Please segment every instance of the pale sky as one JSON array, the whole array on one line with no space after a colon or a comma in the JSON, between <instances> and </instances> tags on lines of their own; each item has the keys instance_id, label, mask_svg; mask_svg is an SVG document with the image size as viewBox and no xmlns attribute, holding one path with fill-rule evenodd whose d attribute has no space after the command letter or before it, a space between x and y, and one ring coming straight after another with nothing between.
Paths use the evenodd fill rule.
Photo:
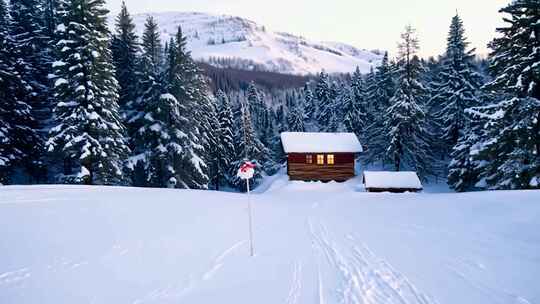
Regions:
<instances>
[{"instance_id":1,"label":"pale sky","mask_svg":"<svg viewBox=\"0 0 540 304\"><path fill-rule=\"evenodd\" d=\"M422 56L434 56L444 52L447 33L452 16L458 11L464 21L466 33L472 46L476 48L478 54L485 55L489 52L486 45L495 35L495 28L502 25L502 15L497 12L511 0L264 0L125 0L130 11L134 13L173 11L191 11L233 15L247 18L276 31L283 31L304 36L310 39L325 41L337 41L351 44L360 48L389 50L393 55L401 33L406 25L410 24L417 28L420 40ZM107 0L109 9L113 12L118 12L122 0Z\"/></svg>"}]
</instances>

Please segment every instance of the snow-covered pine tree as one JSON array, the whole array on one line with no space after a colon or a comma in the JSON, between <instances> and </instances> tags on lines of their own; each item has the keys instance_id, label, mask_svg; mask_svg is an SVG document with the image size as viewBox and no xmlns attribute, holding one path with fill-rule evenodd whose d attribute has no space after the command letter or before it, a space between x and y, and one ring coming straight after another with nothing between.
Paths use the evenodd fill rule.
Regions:
<instances>
[{"instance_id":1,"label":"snow-covered pine tree","mask_svg":"<svg viewBox=\"0 0 540 304\"><path fill-rule=\"evenodd\" d=\"M357 68L352 77L350 86L344 85L339 95L340 103L344 113L343 123L347 131L355 133L364 143L365 135L365 129L368 124L368 106L367 91L364 80L359 68Z\"/></svg>"},{"instance_id":2,"label":"snow-covered pine tree","mask_svg":"<svg viewBox=\"0 0 540 304\"><path fill-rule=\"evenodd\" d=\"M304 110L302 106L302 105L295 103L291 105L292 107L288 109L289 113L287 117L288 123L288 130L294 132L303 132L305 131L304 120Z\"/></svg>"},{"instance_id":3,"label":"snow-covered pine tree","mask_svg":"<svg viewBox=\"0 0 540 304\"><path fill-rule=\"evenodd\" d=\"M311 122L315 119L316 114L316 110L315 99L313 92L310 87L308 82L306 83L303 89L304 103L304 122L305 124Z\"/></svg>"},{"instance_id":4,"label":"snow-covered pine tree","mask_svg":"<svg viewBox=\"0 0 540 304\"><path fill-rule=\"evenodd\" d=\"M27 84L30 91L27 97L32 107L40 106L40 102L47 100L48 88L48 83L47 76L50 69L49 67L51 62L45 59L44 52L47 47L47 41L45 36L41 11L42 11L41 3L37 0L11 0L9 12L10 13L9 26L10 34L15 45L13 50L18 58L17 68L22 78Z\"/></svg>"},{"instance_id":5,"label":"snow-covered pine tree","mask_svg":"<svg viewBox=\"0 0 540 304\"><path fill-rule=\"evenodd\" d=\"M15 168L29 167L32 162L35 145L40 139L34 130L35 122L31 113L31 108L22 97L30 94L29 89L16 68L18 59L13 52L15 44L8 32L9 17L6 4L3 0L0 0L0 183L10 183L14 167Z\"/></svg>"},{"instance_id":6,"label":"snow-covered pine tree","mask_svg":"<svg viewBox=\"0 0 540 304\"><path fill-rule=\"evenodd\" d=\"M395 91L395 85L396 87L395 79L396 69L394 65L389 61L388 53L386 52L382 60L381 65L377 67L375 80L376 84L375 89L375 93L371 97L375 99L373 102L374 104L374 112L380 112L382 118L382 115L390 105L390 101Z\"/></svg>"},{"instance_id":7,"label":"snow-covered pine tree","mask_svg":"<svg viewBox=\"0 0 540 304\"><path fill-rule=\"evenodd\" d=\"M163 50L160 38L159 28L151 15L146 20L143 33L141 46L142 50L137 69L140 75L138 76L139 86L136 91L137 96L135 100L131 101L124 105L123 115L125 119L128 133L132 139L132 146L134 154L137 155L144 152L139 149L133 141L137 135L135 133L139 130L143 123L143 118L145 114L145 108L147 104L158 99L163 92Z\"/></svg>"},{"instance_id":8,"label":"snow-covered pine tree","mask_svg":"<svg viewBox=\"0 0 540 304\"><path fill-rule=\"evenodd\" d=\"M371 106L370 108L371 118L366 130L367 138L366 146L367 146L366 157L367 163L372 163L376 161L381 161L384 167L386 159L385 157L388 140L385 128L386 113L390 105L390 101L395 91L396 66L389 61L388 53L386 52L382 60L381 65L376 68L375 75L373 79L373 83L368 92L368 99Z\"/></svg>"},{"instance_id":9,"label":"snow-covered pine tree","mask_svg":"<svg viewBox=\"0 0 540 304\"><path fill-rule=\"evenodd\" d=\"M247 89L246 95L247 101L250 107L250 112L255 130L259 137L261 136L267 126L268 118L268 109L265 103L261 92L257 88L254 82L251 82Z\"/></svg>"},{"instance_id":10,"label":"snow-covered pine tree","mask_svg":"<svg viewBox=\"0 0 540 304\"><path fill-rule=\"evenodd\" d=\"M445 141L446 151L449 151L458 141L459 137L464 135L466 122L465 109L479 105L479 90L481 86L482 77L477 71L474 61L475 56L474 49L469 50L464 28L463 23L459 15L455 15L452 19L448 36L446 52L441 59L441 67L434 82L429 85L431 91L433 95L430 100L431 106L436 106L439 110L433 115L442 128L441 133L441 139Z\"/></svg>"},{"instance_id":11,"label":"snow-covered pine tree","mask_svg":"<svg viewBox=\"0 0 540 304\"><path fill-rule=\"evenodd\" d=\"M494 77L493 81L487 84L486 88L491 94L501 97L491 104L477 111L486 114L490 121L486 126L485 139L478 144L475 153L475 158L485 164L480 175L481 181L476 185L494 189L540 189L540 2L536 0L515 0L505 7L501 9L501 13L507 14L504 19L507 25L498 29L500 37L494 39L490 44L492 51L490 55L490 69Z\"/></svg>"},{"instance_id":12,"label":"snow-covered pine tree","mask_svg":"<svg viewBox=\"0 0 540 304\"><path fill-rule=\"evenodd\" d=\"M49 38L49 41L53 41L55 34L57 25L59 24L58 16L59 0L42 0L42 14L45 37Z\"/></svg>"},{"instance_id":13,"label":"snow-covered pine tree","mask_svg":"<svg viewBox=\"0 0 540 304\"><path fill-rule=\"evenodd\" d=\"M322 70L316 83L315 92L315 96L318 108L316 118L319 130L327 130L333 115L335 114L335 104L334 106L335 98L334 94L332 91L329 75Z\"/></svg>"},{"instance_id":14,"label":"snow-covered pine tree","mask_svg":"<svg viewBox=\"0 0 540 304\"><path fill-rule=\"evenodd\" d=\"M220 167L220 159L223 153L223 149L220 143L220 125L217 110L217 99L213 96L208 96L205 98L201 99L198 106L200 110L198 116L197 114L199 125L199 138L203 147L202 157L207 165L207 173L209 180L209 185L214 187L214 189L219 190L222 173L223 173Z\"/></svg>"},{"instance_id":15,"label":"snow-covered pine tree","mask_svg":"<svg viewBox=\"0 0 540 304\"><path fill-rule=\"evenodd\" d=\"M375 117L379 115L379 113L376 113L376 106L374 98L374 93L376 89L377 80L375 70L372 66L370 72L363 77L363 95L365 100L366 114L367 118L366 128L364 131L365 135L367 135L366 131L368 126L372 124L375 120Z\"/></svg>"},{"instance_id":16,"label":"snow-covered pine tree","mask_svg":"<svg viewBox=\"0 0 540 304\"><path fill-rule=\"evenodd\" d=\"M115 20L115 32L112 38L111 46L116 75L116 78L119 84L119 105L123 113L124 107L128 104L134 103L139 93L138 88L137 64L139 51L138 38L135 33L135 25L132 18L127 9L125 2L122 1L121 10Z\"/></svg>"},{"instance_id":17,"label":"snow-covered pine tree","mask_svg":"<svg viewBox=\"0 0 540 304\"><path fill-rule=\"evenodd\" d=\"M231 177L232 163L236 156L234 141L234 132L233 115L232 110L228 96L221 90L217 94L218 104L219 140L220 153L218 159L218 171L216 177L217 181L217 185L225 184L225 182L230 183Z\"/></svg>"},{"instance_id":18,"label":"snow-covered pine tree","mask_svg":"<svg viewBox=\"0 0 540 304\"><path fill-rule=\"evenodd\" d=\"M486 163L475 158L476 151L478 144L484 140L484 127L488 121L483 113L479 114L473 109L467 109L465 112L465 120L463 134L458 138L458 142L453 148L450 155L451 160L448 166L448 183L451 188L458 192L462 192L475 189L481 172L483 167Z\"/></svg>"},{"instance_id":19,"label":"snow-covered pine tree","mask_svg":"<svg viewBox=\"0 0 540 304\"><path fill-rule=\"evenodd\" d=\"M125 129L121 121L117 102L118 98L118 85L116 81L109 48L109 34L106 22L107 11L104 7L104 0L66 0L61 3L61 22L58 26L56 47L58 56L54 64L55 97L57 101L54 111L54 125L50 131L47 145L48 151L64 163L62 178L64 182L114 185L126 184L127 180L123 172L124 164L129 152L125 135Z\"/></svg>"},{"instance_id":20,"label":"snow-covered pine tree","mask_svg":"<svg viewBox=\"0 0 540 304\"><path fill-rule=\"evenodd\" d=\"M390 101L391 105L386 112L385 128L388 140L386 151L386 156L393 164L396 171L408 168L415 170L423 178L433 173L436 161L430 152L431 133L427 128L426 113L424 107L427 94L424 84L419 81L423 70L422 64L417 55L419 43L414 30L411 26L407 26L402 36L402 40L399 45L398 80L397 89Z\"/></svg>"},{"instance_id":21,"label":"snow-covered pine tree","mask_svg":"<svg viewBox=\"0 0 540 304\"><path fill-rule=\"evenodd\" d=\"M256 164L255 176L250 181L250 186L253 187L259 182L262 176L260 172L265 170L265 164L269 158L269 151L260 141L257 136L253 126L253 120L251 116L249 101L247 98L246 101L241 103L241 119L236 141L236 146L237 156L232 165L231 179L234 186L242 190L246 190L245 182L237 177L236 174L239 169L246 160Z\"/></svg>"},{"instance_id":22,"label":"snow-covered pine tree","mask_svg":"<svg viewBox=\"0 0 540 304\"><path fill-rule=\"evenodd\" d=\"M185 163L178 167L177 173L183 179L179 185L182 184L192 189L206 189L208 186L207 166L204 161L205 147L207 144L207 140L205 132L209 127L200 125L206 121L204 119L200 121L199 118L206 115L204 104L209 102L210 94L209 87L201 71L193 60L190 53L187 49L187 40L182 31L181 27L179 27L174 40L169 43L169 52L168 65L165 73L167 84L167 91L180 102L179 117L181 123L176 132L187 138L187 145L183 147L183 162Z\"/></svg>"},{"instance_id":23,"label":"snow-covered pine tree","mask_svg":"<svg viewBox=\"0 0 540 304\"><path fill-rule=\"evenodd\" d=\"M24 100L31 108L31 113L37 123L33 127L39 136L33 139L39 139L33 144L34 149L33 154L34 161L26 167L33 181L46 182L46 170L44 164L44 154L43 145L47 132L51 115L50 90L48 75L50 74L52 61L45 29L43 25L43 13L41 2L37 0L10 0L10 16L9 29L14 45L12 51L17 58L15 67L25 84L27 89L23 96L19 96L19 100Z\"/></svg>"},{"instance_id":24,"label":"snow-covered pine tree","mask_svg":"<svg viewBox=\"0 0 540 304\"><path fill-rule=\"evenodd\" d=\"M125 112L132 145L133 155L129 163L132 170L133 186L148 186L163 187L168 186L168 180L174 177L165 175L166 169L162 169L153 153L161 153L162 149L156 149L160 144L161 133L157 134L151 127L155 123L159 125L170 125L174 127L174 123L160 121L163 114L159 104L163 104L163 108L173 108L172 117L177 118L177 100L165 94L162 64L162 48L158 26L150 15L146 20L142 43L142 50L140 62L140 85L138 91L139 97L133 102L127 103L126 108L130 110ZM175 138L170 139L174 143ZM155 113L159 108L159 113Z\"/></svg>"}]
</instances>

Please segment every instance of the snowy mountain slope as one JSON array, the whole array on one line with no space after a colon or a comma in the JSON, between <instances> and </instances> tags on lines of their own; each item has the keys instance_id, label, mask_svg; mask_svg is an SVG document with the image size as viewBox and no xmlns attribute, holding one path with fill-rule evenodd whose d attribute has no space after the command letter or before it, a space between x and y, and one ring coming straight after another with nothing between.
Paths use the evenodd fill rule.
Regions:
<instances>
[{"instance_id":1,"label":"snowy mountain slope","mask_svg":"<svg viewBox=\"0 0 540 304\"><path fill-rule=\"evenodd\" d=\"M143 31L145 20L151 14L157 21L161 30L163 42L167 41L176 33L177 27L181 25L189 40L188 46L196 59L208 62L216 66L239 67L246 69L254 69L293 74L311 74L318 73L323 69L330 73L339 72L352 72L357 66L364 72L369 72L370 68L380 62L382 55L341 43L316 42L297 36L286 33L273 32L254 22L238 17L200 13L182 12L166 12L135 15L134 18L139 34ZM229 60L218 60L225 58Z\"/></svg>"},{"instance_id":2,"label":"snowy mountain slope","mask_svg":"<svg viewBox=\"0 0 540 304\"><path fill-rule=\"evenodd\" d=\"M232 303L285 304L316 303L452 304L459 303L489 304L496 303L515 304L540 303L538 280L540 270L540 191L511 191L453 194L371 194L358 191L359 178L343 184L288 182L286 176L272 178L264 193L252 195L254 212L255 257L249 258L247 236L246 195L206 191L70 186L0 186L0 303L55 303L184 303L199 304Z\"/></svg>"}]
</instances>

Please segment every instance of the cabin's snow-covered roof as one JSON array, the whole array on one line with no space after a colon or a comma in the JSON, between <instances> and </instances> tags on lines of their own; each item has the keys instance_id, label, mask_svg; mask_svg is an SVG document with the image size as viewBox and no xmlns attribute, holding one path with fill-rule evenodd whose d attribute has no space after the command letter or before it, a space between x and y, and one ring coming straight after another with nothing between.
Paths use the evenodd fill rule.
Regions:
<instances>
[{"instance_id":1,"label":"cabin's snow-covered roof","mask_svg":"<svg viewBox=\"0 0 540 304\"><path fill-rule=\"evenodd\" d=\"M280 134L285 153L358 153L363 151L360 143L357 137L354 133L326 133L304 132L284 132Z\"/></svg>"},{"instance_id":2,"label":"cabin's snow-covered roof","mask_svg":"<svg viewBox=\"0 0 540 304\"><path fill-rule=\"evenodd\" d=\"M386 172L364 171L364 183L366 188L387 189L423 189L422 185L420 180L415 172L399 171L401 172Z\"/></svg>"}]
</instances>

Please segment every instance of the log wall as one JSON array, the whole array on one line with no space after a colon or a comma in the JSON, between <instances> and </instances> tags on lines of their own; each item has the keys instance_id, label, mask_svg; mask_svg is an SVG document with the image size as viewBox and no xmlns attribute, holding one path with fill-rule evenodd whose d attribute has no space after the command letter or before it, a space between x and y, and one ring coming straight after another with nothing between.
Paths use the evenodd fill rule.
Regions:
<instances>
[{"instance_id":1,"label":"log wall","mask_svg":"<svg viewBox=\"0 0 540 304\"><path fill-rule=\"evenodd\" d=\"M311 180L332 181L332 180L339 181L345 181L355 176L354 163L354 153L318 153L325 155L325 165L319 165L316 163L317 159L317 154L307 153L296 153L288 155L288 174L291 180L302 180L307 181ZM336 162L332 165L326 164L326 154L333 154ZM311 164L306 163L306 155L312 155L313 163Z\"/></svg>"}]
</instances>

